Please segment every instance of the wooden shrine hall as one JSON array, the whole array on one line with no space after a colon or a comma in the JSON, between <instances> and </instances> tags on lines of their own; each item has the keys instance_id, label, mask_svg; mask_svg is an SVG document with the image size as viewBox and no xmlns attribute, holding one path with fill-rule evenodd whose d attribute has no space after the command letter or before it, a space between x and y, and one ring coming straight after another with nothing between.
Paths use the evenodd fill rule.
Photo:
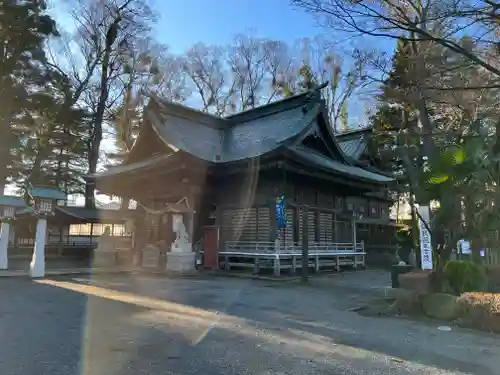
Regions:
<instances>
[{"instance_id":1,"label":"wooden shrine hall","mask_svg":"<svg viewBox=\"0 0 500 375\"><path fill-rule=\"evenodd\" d=\"M101 193L138 201L134 219L135 249L138 260L147 249L155 248L168 266L174 246L185 248L187 252L202 251L204 267L221 268L252 267L255 272L271 268L276 273L294 271L301 266L302 240L305 229L309 243L310 266L317 271L321 268L365 265L365 245L358 232L358 223L363 222L381 226L390 226L388 188L394 179L359 160L349 149L349 139L340 142L334 137L327 115L327 109L319 88L267 105L225 117L218 117L151 96L144 117L137 140L124 163L100 173L87 176ZM282 197L282 210L277 210L276 199ZM301 220L307 206L307 220ZM194 265L194 257L187 257L188 261ZM171 204L177 204L176 209L171 209ZM166 266L159 260L158 267ZM190 244L180 246L179 241Z\"/></svg>"}]
</instances>

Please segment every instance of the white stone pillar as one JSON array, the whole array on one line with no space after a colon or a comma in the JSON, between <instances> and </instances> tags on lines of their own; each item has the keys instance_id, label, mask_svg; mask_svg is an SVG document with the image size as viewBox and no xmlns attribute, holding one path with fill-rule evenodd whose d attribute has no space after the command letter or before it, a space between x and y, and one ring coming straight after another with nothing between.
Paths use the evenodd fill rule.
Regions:
<instances>
[{"instance_id":1,"label":"white stone pillar","mask_svg":"<svg viewBox=\"0 0 500 375\"><path fill-rule=\"evenodd\" d=\"M357 223L355 219L353 219L352 222L352 235L353 241L354 251L356 251L357 239Z\"/></svg>"},{"instance_id":2,"label":"white stone pillar","mask_svg":"<svg viewBox=\"0 0 500 375\"><path fill-rule=\"evenodd\" d=\"M30 266L30 276L34 278L41 277L45 277L45 252L46 236L47 222L46 218L39 218L37 222L36 232L36 236L34 250L32 260Z\"/></svg>"},{"instance_id":3,"label":"white stone pillar","mask_svg":"<svg viewBox=\"0 0 500 375\"><path fill-rule=\"evenodd\" d=\"M9 234L10 226L8 222L2 222L1 224L0 241L0 270L4 270L8 269L8 254Z\"/></svg>"}]
</instances>

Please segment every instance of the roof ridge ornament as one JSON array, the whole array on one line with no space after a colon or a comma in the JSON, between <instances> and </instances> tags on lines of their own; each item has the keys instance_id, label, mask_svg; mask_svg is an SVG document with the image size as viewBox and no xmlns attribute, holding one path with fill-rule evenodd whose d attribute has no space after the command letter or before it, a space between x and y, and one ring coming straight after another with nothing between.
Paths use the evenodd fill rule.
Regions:
<instances>
[{"instance_id":1,"label":"roof ridge ornament","mask_svg":"<svg viewBox=\"0 0 500 375\"><path fill-rule=\"evenodd\" d=\"M309 89L309 93L306 96L305 104L302 108L302 112L303 114L307 114L311 109L314 104L316 104L317 100L321 98L321 90L325 88L328 85L329 81L326 81L320 85L317 86L310 90Z\"/></svg>"}]
</instances>

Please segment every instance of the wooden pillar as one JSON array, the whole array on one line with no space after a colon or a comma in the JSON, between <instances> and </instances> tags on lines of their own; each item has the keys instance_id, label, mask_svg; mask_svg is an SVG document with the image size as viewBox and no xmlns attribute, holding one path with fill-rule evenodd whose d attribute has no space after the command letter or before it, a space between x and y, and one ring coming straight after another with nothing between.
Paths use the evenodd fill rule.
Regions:
<instances>
[{"instance_id":1,"label":"wooden pillar","mask_svg":"<svg viewBox=\"0 0 500 375\"><path fill-rule=\"evenodd\" d=\"M309 248L308 229L307 231L308 223L308 207L304 206L302 209L302 221L303 225L302 242L302 267L301 282L308 282L309 252Z\"/></svg>"},{"instance_id":2,"label":"wooden pillar","mask_svg":"<svg viewBox=\"0 0 500 375\"><path fill-rule=\"evenodd\" d=\"M335 211L333 214L333 228L334 242L337 243L339 242L338 237L339 239L338 232L337 214Z\"/></svg>"},{"instance_id":3,"label":"wooden pillar","mask_svg":"<svg viewBox=\"0 0 500 375\"><path fill-rule=\"evenodd\" d=\"M94 223L90 223L90 232L89 236L90 244L93 245L93 237L94 227ZM69 240L69 237L68 238Z\"/></svg>"},{"instance_id":4,"label":"wooden pillar","mask_svg":"<svg viewBox=\"0 0 500 375\"><path fill-rule=\"evenodd\" d=\"M270 242L274 242L277 236L277 227L276 206L276 199L274 196L271 200L270 207L270 212L269 216L270 224L269 240Z\"/></svg>"},{"instance_id":5,"label":"wooden pillar","mask_svg":"<svg viewBox=\"0 0 500 375\"><path fill-rule=\"evenodd\" d=\"M216 210L215 227L219 237L218 246L218 250L225 249L226 242L225 233L223 230L222 225L223 208L220 204L216 204Z\"/></svg>"},{"instance_id":6,"label":"wooden pillar","mask_svg":"<svg viewBox=\"0 0 500 375\"><path fill-rule=\"evenodd\" d=\"M300 209L296 206L294 209L294 220L293 224L294 228L293 227L294 239L293 237L294 244L300 245Z\"/></svg>"},{"instance_id":7,"label":"wooden pillar","mask_svg":"<svg viewBox=\"0 0 500 375\"><path fill-rule=\"evenodd\" d=\"M64 246L63 241L64 238L63 233L63 226L59 224L58 226L59 232L59 238L58 251L58 255L61 256L63 255L63 250ZM68 236L69 234L69 228L68 230ZM70 227L71 226L67 227L70 228Z\"/></svg>"},{"instance_id":8,"label":"wooden pillar","mask_svg":"<svg viewBox=\"0 0 500 375\"><path fill-rule=\"evenodd\" d=\"M317 209L314 211L315 227L315 239L314 241L319 244L321 236L320 235L320 213L319 209Z\"/></svg>"}]
</instances>

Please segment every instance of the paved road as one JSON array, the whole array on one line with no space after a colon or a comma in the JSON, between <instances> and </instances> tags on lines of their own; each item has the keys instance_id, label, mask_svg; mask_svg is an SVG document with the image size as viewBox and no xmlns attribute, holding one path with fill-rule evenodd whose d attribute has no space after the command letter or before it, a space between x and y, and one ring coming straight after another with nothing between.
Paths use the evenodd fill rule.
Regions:
<instances>
[{"instance_id":1,"label":"paved road","mask_svg":"<svg viewBox=\"0 0 500 375\"><path fill-rule=\"evenodd\" d=\"M21 375L136 375L167 374L191 375L300 374L500 374L500 341L498 337L454 328L452 332L437 331L436 326L402 319L364 317L348 310L359 305L370 287L386 277L368 272L315 280L311 286L288 285L231 278L181 279L174 280L155 277L123 276L84 278L58 278L35 283L27 279L0 279L0 374Z\"/></svg>"}]
</instances>

